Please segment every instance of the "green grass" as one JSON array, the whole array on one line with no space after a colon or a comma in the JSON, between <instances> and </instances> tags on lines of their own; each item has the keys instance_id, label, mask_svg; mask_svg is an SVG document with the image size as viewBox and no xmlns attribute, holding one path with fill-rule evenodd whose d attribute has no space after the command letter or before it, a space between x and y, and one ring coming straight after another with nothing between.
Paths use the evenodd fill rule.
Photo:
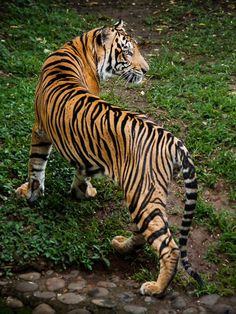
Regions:
<instances>
[{"instance_id":1,"label":"green grass","mask_svg":"<svg viewBox=\"0 0 236 314\"><path fill-rule=\"evenodd\" d=\"M112 250L109 241L117 234L128 234L127 229L129 218L122 194L117 186L107 179L101 179L94 181L99 193L93 200L78 202L71 200L67 195L72 178L73 169L54 151L47 166L45 197L40 199L30 207L26 201L15 198L14 189L26 181L31 132L34 117L33 106L35 87L42 63L48 54L69 40L85 31L108 23L107 19L90 16L80 16L73 10L56 1L18 1L3 4L4 9L0 14L2 20L0 34L0 82L1 86L0 101L0 236L0 266L7 274L16 266L30 265L35 260L42 259L64 267L74 264L80 264L91 270L95 262L101 261L108 266ZM235 230L236 170L235 144L236 140L236 97L234 81L236 76L235 49L235 19L232 14L235 5L229 1L227 6L214 5L210 2L178 1L178 5L165 4L160 15L146 17L147 26L157 30L162 34L158 40L160 50L151 56L149 76L151 88L144 93L149 106L137 110L142 110L161 122L178 136L183 139L193 156L197 169L201 191L204 187L213 188L222 179L232 205L232 209L217 211L201 199L198 204L196 223L205 225L212 233L219 234L218 240L212 245L206 257L209 264L216 263L220 265L218 274L213 278L207 273L203 275L209 283L205 291L197 291L198 294L215 292L224 295L233 294L236 288L235 275L236 234ZM147 265L136 258L140 268L134 275L134 279L143 281L154 276L146 266L156 265L157 261L152 251L146 248L141 259L148 260ZM122 104L120 95L115 96L112 90L102 95L108 100L119 106L128 107L128 101ZM180 280L180 274L174 283L183 287L192 284L191 280ZM139 92L139 88L131 87L133 93Z\"/></svg>"}]
</instances>

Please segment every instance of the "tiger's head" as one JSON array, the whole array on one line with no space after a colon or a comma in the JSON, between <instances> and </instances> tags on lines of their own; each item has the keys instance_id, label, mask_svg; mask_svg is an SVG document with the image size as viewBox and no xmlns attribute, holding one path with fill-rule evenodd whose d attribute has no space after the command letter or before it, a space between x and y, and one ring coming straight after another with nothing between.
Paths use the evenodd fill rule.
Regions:
<instances>
[{"instance_id":1,"label":"tiger's head","mask_svg":"<svg viewBox=\"0 0 236 314\"><path fill-rule=\"evenodd\" d=\"M98 74L101 80L105 80L114 75L119 76L123 78L128 82L133 83L139 83L143 80L144 74L148 71L149 67L143 56L142 56L140 52L136 41L130 36L126 32L124 28L123 21L121 20L113 26L115 27L106 27L96 30L95 35L95 46L97 57L97 68Z\"/></svg>"}]
</instances>

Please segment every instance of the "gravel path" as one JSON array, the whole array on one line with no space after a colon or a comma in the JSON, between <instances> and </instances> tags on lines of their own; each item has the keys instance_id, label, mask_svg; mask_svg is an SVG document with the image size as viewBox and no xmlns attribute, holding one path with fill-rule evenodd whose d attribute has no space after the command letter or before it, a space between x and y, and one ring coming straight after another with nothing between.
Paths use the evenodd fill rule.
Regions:
<instances>
[{"instance_id":1,"label":"gravel path","mask_svg":"<svg viewBox=\"0 0 236 314\"><path fill-rule=\"evenodd\" d=\"M230 297L221 297L216 294L208 295L198 298L174 291L169 292L164 298L160 299L153 297L145 296L141 296L139 290L140 285L136 281L128 279L125 280L115 275L79 272L78 270L72 270L69 272L56 272L52 270L44 272L32 272L19 274L11 279L1 278L0 285L0 294L5 297L6 302L9 308L16 309L28 306L32 309L32 314L54 314L52 313L65 314L113 313L154 314L173 314L177 313L190 314L204 314L208 313L221 314L236 314L236 296Z\"/></svg>"}]
</instances>

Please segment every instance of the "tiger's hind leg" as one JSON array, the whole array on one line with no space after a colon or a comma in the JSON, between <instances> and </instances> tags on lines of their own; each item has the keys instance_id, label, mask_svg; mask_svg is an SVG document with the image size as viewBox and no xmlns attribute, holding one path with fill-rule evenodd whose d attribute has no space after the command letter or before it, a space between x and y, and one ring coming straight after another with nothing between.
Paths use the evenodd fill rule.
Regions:
<instances>
[{"instance_id":1,"label":"tiger's hind leg","mask_svg":"<svg viewBox=\"0 0 236 314\"><path fill-rule=\"evenodd\" d=\"M71 186L70 192L69 192L72 196L73 197L77 199L82 199L91 197L95 197L97 193L96 189L92 186L91 182L91 178L83 175L83 171L80 170L79 167L78 167L74 176Z\"/></svg>"},{"instance_id":2,"label":"tiger's hind leg","mask_svg":"<svg viewBox=\"0 0 236 314\"><path fill-rule=\"evenodd\" d=\"M117 236L113 238L112 243L113 248L120 254L122 255L131 253L144 245L146 241L142 234L139 233L137 228L135 224L133 228L133 233L131 237L128 238L123 236Z\"/></svg>"},{"instance_id":3,"label":"tiger's hind leg","mask_svg":"<svg viewBox=\"0 0 236 314\"><path fill-rule=\"evenodd\" d=\"M50 154L52 148L52 144L43 129L39 128L36 122L32 131L31 148L28 166L28 182L24 183L20 187L16 189L16 194L21 197L25 197L29 202L35 201L39 196L44 194L45 169L46 167L48 158Z\"/></svg>"},{"instance_id":4,"label":"tiger's hind leg","mask_svg":"<svg viewBox=\"0 0 236 314\"><path fill-rule=\"evenodd\" d=\"M143 234L148 243L151 244L155 251L159 256L160 266L160 270L159 275L156 281L146 282L142 285L140 290L142 294L147 295L153 295L162 296L165 292L170 283L174 277L176 272L180 253L178 247L173 239L169 229L166 216L164 212L160 210L156 210L156 215L148 224L144 224L139 230L143 229Z\"/></svg>"}]
</instances>

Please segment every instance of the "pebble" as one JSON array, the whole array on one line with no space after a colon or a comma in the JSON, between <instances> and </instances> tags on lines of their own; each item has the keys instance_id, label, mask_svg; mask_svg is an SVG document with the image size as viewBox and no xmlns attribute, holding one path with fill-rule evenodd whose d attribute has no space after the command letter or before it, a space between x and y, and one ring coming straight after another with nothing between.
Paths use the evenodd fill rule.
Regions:
<instances>
[{"instance_id":1,"label":"pebble","mask_svg":"<svg viewBox=\"0 0 236 314\"><path fill-rule=\"evenodd\" d=\"M107 288L114 288L118 286L114 283L112 282L103 281L99 281L97 284L97 286Z\"/></svg>"},{"instance_id":2,"label":"pebble","mask_svg":"<svg viewBox=\"0 0 236 314\"><path fill-rule=\"evenodd\" d=\"M94 299L93 298L92 303L100 307L107 308L111 309L116 307L117 303L109 299Z\"/></svg>"},{"instance_id":3,"label":"pebble","mask_svg":"<svg viewBox=\"0 0 236 314\"><path fill-rule=\"evenodd\" d=\"M133 301L136 295L133 293L129 291L128 292L124 292L119 295L119 299L123 302L128 303Z\"/></svg>"},{"instance_id":4,"label":"pebble","mask_svg":"<svg viewBox=\"0 0 236 314\"><path fill-rule=\"evenodd\" d=\"M16 285L16 290L20 292L32 292L38 289L38 284L33 282L30 282L24 281L22 282L18 282Z\"/></svg>"},{"instance_id":5,"label":"pebble","mask_svg":"<svg viewBox=\"0 0 236 314\"><path fill-rule=\"evenodd\" d=\"M65 287L65 280L64 280L60 278L55 277L47 279L46 284L48 290L51 291L56 291L61 289Z\"/></svg>"},{"instance_id":6,"label":"pebble","mask_svg":"<svg viewBox=\"0 0 236 314\"><path fill-rule=\"evenodd\" d=\"M131 305L128 305L124 306L124 308L125 312L135 314L142 314L147 312L147 308L141 306Z\"/></svg>"},{"instance_id":7,"label":"pebble","mask_svg":"<svg viewBox=\"0 0 236 314\"><path fill-rule=\"evenodd\" d=\"M200 303L209 307L212 307L215 303L216 305L216 303L220 297L218 294L210 294L212 295L207 295L200 298L199 301Z\"/></svg>"},{"instance_id":8,"label":"pebble","mask_svg":"<svg viewBox=\"0 0 236 314\"><path fill-rule=\"evenodd\" d=\"M59 294L57 297L57 299L61 302L65 304L77 304L85 300L85 297L78 294L72 293L65 293L63 294Z\"/></svg>"},{"instance_id":9,"label":"pebble","mask_svg":"<svg viewBox=\"0 0 236 314\"><path fill-rule=\"evenodd\" d=\"M82 290L86 285L86 281L84 280L79 280L81 281L72 282L68 285L68 289L71 290Z\"/></svg>"},{"instance_id":10,"label":"pebble","mask_svg":"<svg viewBox=\"0 0 236 314\"><path fill-rule=\"evenodd\" d=\"M66 313L67 314L91 314L91 312L85 309L75 309L73 310Z\"/></svg>"},{"instance_id":11,"label":"pebble","mask_svg":"<svg viewBox=\"0 0 236 314\"><path fill-rule=\"evenodd\" d=\"M199 313L198 309L194 307L189 307L191 308L186 309L181 313L183 314L198 314Z\"/></svg>"},{"instance_id":12,"label":"pebble","mask_svg":"<svg viewBox=\"0 0 236 314\"><path fill-rule=\"evenodd\" d=\"M18 299L16 298L8 297L6 300L6 304L11 308L20 308L24 306L22 302Z\"/></svg>"},{"instance_id":13,"label":"pebble","mask_svg":"<svg viewBox=\"0 0 236 314\"><path fill-rule=\"evenodd\" d=\"M35 291L33 295L38 299L51 299L56 297L56 293L55 292L47 291Z\"/></svg>"},{"instance_id":14,"label":"pebble","mask_svg":"<svg viewBox=\"0 0 236 314\"><path fill-rule=\"evenodd\" d=\"M34 281L40 279L41 275L40 273L36 272L29 272L31 273L27 273L19 275L19 278L26 281Z\"/></svg>"},{"instance_id":15,"label":"pebble","mask_svg":"<svg viewBox=\"0 0 236 314\"><path fill-rule=\"evenodd\" d=\"M233 310L232 306L225 304L216 304L218 305L214 305L211 309L214 314L233 314ZM235 307L235 311L236 313L236 309Z\"/></svg>"},{"instance_id":16,"label":"pebble","mask_svg":"<svg viewBox=\"0 0 236 314\"><path fill-rule=\"evenodd\" d=\"M95 298L103 297L109 294L109 292L106 288L94 287L96 288L92 288L87 291L88 295L92 297L97 297Z\"/></svg>"},{"instance_id":17,"label":"pebble","mask_svg":"<svg viewBox=\"0 0 236 314\"><path fill-rule=\"evenodd\" d=\"M32 314L54 314L56 313L54 309L50 306L47 304L43 303L39 305L33 310Z\"/></svg>"},{"instance_id":18,"label":"pebble","mask_svg":"<svg viewBox=\"0 0 236 314\"><path fill-rule=\"evenodd\" d=\"M177 297L176 298L172 300L172 306L176 309L182 309L186 307L186 303L183 297L179 296Z\"/></svg>"}]
</instances>

